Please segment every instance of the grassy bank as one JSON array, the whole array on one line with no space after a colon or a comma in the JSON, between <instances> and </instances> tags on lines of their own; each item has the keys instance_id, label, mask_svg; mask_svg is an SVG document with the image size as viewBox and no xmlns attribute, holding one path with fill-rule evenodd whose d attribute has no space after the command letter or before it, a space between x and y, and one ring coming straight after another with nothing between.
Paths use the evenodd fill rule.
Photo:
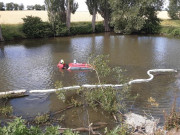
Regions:
<instances>
[{"instance_id":1,"label":"grassy bank","mask_svg":"<svg viewBox=\"0 0 180 135\"><path fill-rule=\"evenodd\" d=\"M164 35L176 37L180 37L180 20L163 20L161 23L162 29L161 27L160 34L163 35Z\"/></svg>"}]
</instances>

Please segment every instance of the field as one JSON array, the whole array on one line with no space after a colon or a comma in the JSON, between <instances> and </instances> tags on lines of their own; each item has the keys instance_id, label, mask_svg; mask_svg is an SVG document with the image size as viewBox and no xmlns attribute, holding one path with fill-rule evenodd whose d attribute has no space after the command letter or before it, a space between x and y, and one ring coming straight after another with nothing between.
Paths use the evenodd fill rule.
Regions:
<instances>
[{"instance_id":1,"label":"field","mask_svg":"<svg viewBox=\"0 0 180 135\"><path fill-rule=\"evenodd\" d=\"M40 17L43 21L48 21L48 18L47 11L29 11L25 10L27 11L0 11L0 24L18 24L23 23L22 17L23 18L27 16L36 16ZM90 12L77 12L74 14L72 14L72 22L87 22L91 21L92 17L89 13ZM98 22L103 20L101 16L98 14L96 18Z\"/></svg>"},{"instance_id":2,"label":"field","mask_svg":"<svg viewBox=\"0 0 180 135\"><path fill-rule=\"evenodd\" d=\"M40 17L43 21L48 21L47 11L29 11L25 10L27 11L0 11L0 24L18 24L23 23L22 17L23 19L24 17L32 15L32 16L36 16ZM72 14L72 22L90 22L92 18L92 16L88 13L90 12L77 12L74 14ZM158 17L162 19L169 19L169 18L166 11L160 11L162 12L158 12ZM98 14L96 18L98 22L99 21L101 21L104 19Z\"/></svg>"}]
</instances>

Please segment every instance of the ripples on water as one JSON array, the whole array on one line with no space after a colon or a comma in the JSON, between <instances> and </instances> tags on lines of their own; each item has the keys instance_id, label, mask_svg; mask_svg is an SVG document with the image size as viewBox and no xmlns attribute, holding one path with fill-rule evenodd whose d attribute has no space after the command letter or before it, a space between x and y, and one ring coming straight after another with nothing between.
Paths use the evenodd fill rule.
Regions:
<instances>
[{"instance_id":1,"label":"ripples on water","mask_svg":"<svg viewBox=\"0 0 180 135\"><path fill-rule=\"evenodd\" d=\"M60 72L56 65L62 57L67 63L72 62L74 58L79 62L87 62L88 57L92 54L110 54L110 63L112 67L120 66L124 69L128 69L124 76L130 79L143 78L147 78L147 70L154 68L168 68L179 69L180 65L179 57L180 59L180 45L179 47L180 39L173 39L164 37L146 36L120 36L107 33L105 34L101 34L82 36L60 38L29 40L10 42L0 45L0 91L4 91L20 89L25 89L29 90L36 89L49 89L54 88L54 83L57 81L62 81L64 86L91 84L97 82L97 79L94 72L78 72L80 71L71 72L64 70ZM172 103L174 96L174 91L177 90L178 99L177 102L178 108L180 103L179 96L179 78L178 74L165 73L167 74L158 74L152 82L148 83L137 84L132 86L132 95L140 94L132 108L134 112L143 113L143 110L151 112L154 116L162 117L162 110L168 110ZM24 115L28 114L34 115L40 112L44 113L55 109L58 104L57 100L53 100L55 95L44 94L46 95L32 95L28 97L19 99L14 99L10 101L14 108L14 113L17 114ZM147 100L150 96L154 97L159 103L159 108L147 108ZM108 78L109 82L111 82L112 78ZM131 108L131 100L128 108Z\"/></svg>"}]
</instances>

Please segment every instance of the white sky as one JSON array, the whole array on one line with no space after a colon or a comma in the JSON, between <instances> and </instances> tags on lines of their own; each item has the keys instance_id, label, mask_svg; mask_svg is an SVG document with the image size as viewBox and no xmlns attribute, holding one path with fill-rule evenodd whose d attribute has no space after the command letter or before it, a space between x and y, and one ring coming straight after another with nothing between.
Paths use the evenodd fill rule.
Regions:
<instances>
[{"instance_id":1,"label":"white sky","mask_svg":"<svg viewBox=\"0 0 180 135\"><path fill-rule=\"evenodd\" d=\"M25 7L26 10L27 5L33 5L38 4L43 5L44 4L44 0L0 0L0 2L3 2L5 4L11 2L15 3L20 4L22 3ZM88 11L87 7L85 3L86 0L77 0L75 1L79 3L79 9L78 7L77 11ZM165 9L167 7L168 3L169 0L165 0Z\"/></svg>"},{"instance_id":2,"label":"white sky","mask_svg":"<svg viewBox=\"0 0 180 135\"><path fill-rule=\"evenodd\" d=\"M24 6L26 10L27 5L33 5L38 4L43 5L44 4L44 0L0 0L0 2L3 2L4 4L12 2L14 3L21 4L21 2ZM85 3L86 0L76 0L77 3L78 1L79 7L77 10L78 11L88 11L87 7Z\"/></svg>"}]
</instances>

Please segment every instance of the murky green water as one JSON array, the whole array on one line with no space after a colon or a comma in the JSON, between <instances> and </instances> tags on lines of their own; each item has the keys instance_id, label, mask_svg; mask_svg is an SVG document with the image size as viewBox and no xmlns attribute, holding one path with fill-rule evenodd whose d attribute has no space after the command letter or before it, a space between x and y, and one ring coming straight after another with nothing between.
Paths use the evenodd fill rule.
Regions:
<instances>
[{"instance_id":1,"label":"murky green water","mask_svg":"<svg viewBox=\"0 0 180 135\"><path fill-rule=\"evenodd\" d=\"M80 85L85 84L91 84L97 82L94 72L78 72L80 71L73 72L65 71L61 72L57 67L59 60L63 58L67 64L75 59L79 62L87 62L88 57L92 54L109 54L111 67L120 66L128 71L124 74L128 79L135 78L147 78L146 70L157 68L165 68L180 69L180 39L171 38L154 36L128 36L116 35L108 33L104 34L86 35L81 36L57 38L45 39L27 40L3 43L0 44L0 91L16 90L21 89L33 90L36 89L47 89L54 88L54 83L57 81L62 81L64 86ZM127 108L131 108L135 112L142 114L145 112L151 112L153 116L162 118L163 114L162 113L163 110L168 110L172 103L175 91L177 90L177 94L179 98L180 75L178 71L177 75L173 73L157 74L152 82L133 85L131 94L134 95L139 94L139 96L134 103L130 102ZM51 111L57 111L61 106L63 109L63 105L58 101L55 94L45 94L39 95L33 94L28 97L10 100L10 104L13 106L15 115L32 116L38 113L45 113ZM159 104L159 108L149 108L147 105L147 99L151 96L155 98ZM69 126L73 127L77 126L77 119L73 122L73 118L67 117L71 120L66 119L65 126ZM79 121L85 120L87 116L77 109L79 114L78 117ZM106 122L105 118L99 117L98 112L92 112L90 117L95 118L104 119ZM177 101L177 105L180 106L180 100L178 97ZM108 78L110 84L111 82L112 78Z\"/></svg>"}]
</instances>

